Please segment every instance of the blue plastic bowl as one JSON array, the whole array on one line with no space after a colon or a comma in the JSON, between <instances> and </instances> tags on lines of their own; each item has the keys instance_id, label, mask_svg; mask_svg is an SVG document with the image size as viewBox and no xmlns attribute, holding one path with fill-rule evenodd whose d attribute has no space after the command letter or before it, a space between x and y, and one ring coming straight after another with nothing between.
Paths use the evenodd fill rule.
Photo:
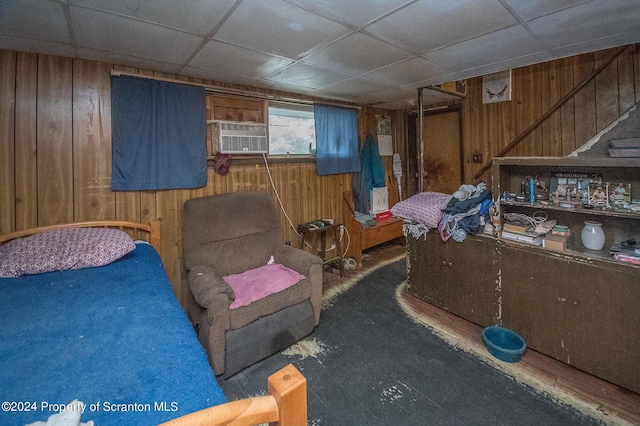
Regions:
<instances>
[{"instance_id":1,"label":"blue plastic bowl","mask_svg":"<svg viewBox=\"0 0 640 426\"><path fill-rule=\"evenodd\" d=\"M524 339L519 335L513 331L506 328L495 326L484 328L482 334L484 342L489 352L495 357L503 361L513 363L520 361L522 355L526 349L526 345Z\"/></svg>"}]
</instances>

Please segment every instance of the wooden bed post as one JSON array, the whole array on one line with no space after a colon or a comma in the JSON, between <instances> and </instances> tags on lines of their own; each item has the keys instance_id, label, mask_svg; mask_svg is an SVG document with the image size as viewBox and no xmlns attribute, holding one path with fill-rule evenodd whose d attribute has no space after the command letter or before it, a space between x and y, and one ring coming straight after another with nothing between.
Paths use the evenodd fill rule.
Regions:
<instances>
[{"instance_id":1,"label":"wooden bed post","mask_svg":"<svg viewBox=\"0 0 640 426\"><path fill-rule=\"evenodd\" d=\"M228 425L243 426L260 424L268 422L272 426L307 426L307 403L306 378L291 364L290 364L268 377L268 391L269 395L243 399L208 408L174 419L162 424L161 426L217 426Z\"/></svg>"},{"instance_id":2,"label":"wooden bed post","mask_svg":"<svg viewBox=\"0 0 640 426\"><path fill-rule=\"evenodd\" d=\"M158 219L150 222L150 238L149 242L156 250L161 257L161 221Z\"/></svg>"},{"instance_id":3,"label":"wooden bed post","mask_svg":"<svg viewBox=\"0 0 640 426\"><path fill-rule=\"evenodd\" d=\"M306 379L291 363L268 378L268 393L275 398L278 406L279 416L279 421L270 423L271 426L302 426L307 425L307 402Z\"/></svg>"}]
</instances>

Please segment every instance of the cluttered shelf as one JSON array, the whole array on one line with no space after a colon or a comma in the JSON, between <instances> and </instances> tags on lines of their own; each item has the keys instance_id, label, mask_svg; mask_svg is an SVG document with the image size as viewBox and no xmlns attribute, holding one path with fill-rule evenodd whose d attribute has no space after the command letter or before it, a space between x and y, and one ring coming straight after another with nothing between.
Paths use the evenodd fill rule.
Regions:
<instances>
[{"instance_id":1,"label":"cluttered shelf","mask_svg":"<svg viewBox=\"0 0 640 426\"><path fill-rule=\"evenodd\" d=\"M509 239L535 247L537 245L569 255L581 262L589 262L593 259L600 259L606 262L602 266L612 265L637 266L640 262L640 254L635 248L640 236L640 160L633 159L564 157L560 158L513 157L494 159L492 167L492 192L499 197L497 203L501 224L504 228L503 240ZM554 222L547 230L538 229L536 233L529 229L508 229L514 218L534 226ZM597 240L594 244L585 240L585 236Z\"/></svg>"},{"instance_id":2,"label":"cluttered shelf","mask_svg":"<svg viewBox=\"0 0 640 426\"><path fill-rule=\"evenodd\" d=\"M606 248L602 250L593 250L587 249L578 245L569 247L562 250L558 250L551 248L546 248L541 245L535 245L524 242L502 238L500 243L510 246L530 250L534 252L550 254L556 254L563 257L567 260L578 261L578 262L591 263L595 260L603 262L602 265L608 268L634 268L640 270L640 265L616 260L611 253L610 248Z\"/></svg>"},{"instance_id":3,"label":"cluttered shelf","mask_svg":"<svg viewBox=\"0 0 640 426\"><path fill-rule=\"evenodd\" d=\"M500 236L502 240L514 241L532 247L541 246L541 248L565 253L579 260L601 259L611 264L640 265L640 245L635 249L637 237L640 233L640 214L609 211L607 216L603 212L584 208L569 209L557 207L515 202L501 201L500 208L503 222ZM596 242L586 241L588 237L597 238Z\"/></svg>"},{"instance_id":4,"label":"cluttered shelf","mask_svg":"<svg viewBox=\"0 0 640 426\"><path fill-rule=\"evenodd\" d=\"M557 211L579 213L588 215L605 216L628 218L640 220L640 211L634 211L626 210L622 211L610 210L606 210L595 208L574 207L573 208L557 206L549 203L536 202L534 203L517 201L501 200L500 204L507 206L513 206L544 210L553 210Z\"/></svg>"}]
</instances>

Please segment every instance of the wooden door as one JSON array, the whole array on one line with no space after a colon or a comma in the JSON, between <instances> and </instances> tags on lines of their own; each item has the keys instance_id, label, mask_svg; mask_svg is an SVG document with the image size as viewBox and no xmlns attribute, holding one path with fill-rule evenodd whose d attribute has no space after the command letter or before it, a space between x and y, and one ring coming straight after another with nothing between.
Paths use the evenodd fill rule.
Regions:
<instances>
[{"instance_id":1,"label":"wooden door","mask_svg":"<svg viewBox=\"0 0 640 426\"><path fill-rule=\"evenodd\" d=\"M457 190L463 182L463 173L461 157L462 149L460 126L460 112L456 111L425 115L423 122L424 157L423 162L423 191L433 191L451 194Z\"/></svg>"}]
</instances>

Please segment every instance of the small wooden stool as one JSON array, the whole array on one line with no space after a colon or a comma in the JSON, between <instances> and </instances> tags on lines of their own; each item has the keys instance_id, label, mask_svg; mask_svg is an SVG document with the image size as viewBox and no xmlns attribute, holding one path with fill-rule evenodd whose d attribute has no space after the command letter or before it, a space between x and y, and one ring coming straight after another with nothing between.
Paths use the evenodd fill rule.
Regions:
<instances>
[{"instance_id":1,"label":"small wooden stool","mask_svg":"<svg viewBox=\"0 0 640 426\"><path fill-rule=\"evenodd\" d=\"M314 254L317 254L318 250L317 246L315 245L318 239L320 240L320 251L323 264L329 264L337 261L341 277L344 277L344 269L342 251L340 240L340 231L341 223L328 224L328 223L323 226L313 229L306 228L299 225L298 230L302 235L301 247L304 251L306 241L308 236L311 242L309 244L312 248ZM326 245L327 235L333 232L336 248L337 256L327 259L326 256ZM318 238L310 238L314 236Z\"/></svg>"}]
</instances>

